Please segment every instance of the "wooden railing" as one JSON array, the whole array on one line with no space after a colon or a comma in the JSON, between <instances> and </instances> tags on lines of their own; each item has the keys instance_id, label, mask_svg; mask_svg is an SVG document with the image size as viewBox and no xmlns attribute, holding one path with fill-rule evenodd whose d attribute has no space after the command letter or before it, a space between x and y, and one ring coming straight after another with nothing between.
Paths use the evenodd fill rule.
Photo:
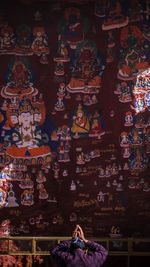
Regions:
<instances>
[{"instance_id":1,"label":"wooden railing","mask_svg":"<svg viewBox=\"0 0 150 267\"><path fill-rule=\"evenodd\" d=\"M1 237L0 242L2 242L1 240L6 240L8 241L8 245L7 249L4 250L6 251L0 251L0 254L17 255L26 255L30 256L30 266L32 266L32 256L40 255L47 256L45 255L50 255L50 249L62 241L71 239L71 237ZM90 238L88 239L97 242L101 244L108 250L109 254L109 256L126 256L127 258L127 262L126 266L128 267L132 267L130 263L130 257L133 256L137 256L135 257L142 256L146 256L150 257L150 238L96 238ZM28 246L27 244L24 250L11 251L10 246L10 240L14 241L17 246L17 242L19 244L18 247L21 248L23 243L28 241ZM43 246L44 248L41 247Z\"/></svg>"}]
</instances>

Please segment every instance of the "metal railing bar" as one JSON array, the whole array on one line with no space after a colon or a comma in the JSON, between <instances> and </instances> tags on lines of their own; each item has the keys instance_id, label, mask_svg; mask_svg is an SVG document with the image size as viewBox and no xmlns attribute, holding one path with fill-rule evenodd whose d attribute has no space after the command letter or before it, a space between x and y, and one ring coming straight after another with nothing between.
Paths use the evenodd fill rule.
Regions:
<instances>
[{"instance_id":1,"label":"metal railing bar","mask_svg":"<svg viewBox=\"0 0 150 267\"><path fill-rule=\"evenodd\" d=\"M40 240L44 241L49 240L47 241L51 240L54 241L61 240L59 241L71 239L72 238L71 236L65 237L54 236L50 237L45 237L47 236L41 237L37 237L31 236L33 237L27 236L18 236L20 237L16 236L11 236L7 237L0 237L0 240L34 240L32 239L36 240ZM130 241L135 242L150 242L150 238L106 238L108 237L104 238L90 237L87 239L95 241L102 241L104 242L109 241L113 242L114 241L122 241L126 242Z\"/></svg>"},{"instance_id":2,"label":"metal railing bar","mask_svg":"<svg viewBox=\"0 0 150 267\"><path fill-rule=\"evenodd\" d=\"M0 251L0 255L6 254L13 255L50 255L50 251L37 251L36 249L37 243L38 241L42 242L47 241L55 241L59 244L62 241L71 239L71 237L60 237L56 236L50 237L35 237L31 236L25 237L18 236L20 237L14 237L8 236L10 237L0 237L0 240L8 240L8 246L6 250L4 251ZM95 238L93 237L88 239L97 242L104 242L106 243L106 247L109 252L109 255L120 256L120 255L131 256L150 256L150 252L145 251L133 250L133 244L138 244L142 242L146 243L149 242L150 244L150 238ZM24 251L18 251L20 250L15 251L11 251L10 246L10 241L12 240L16 240L27 241L25 240L31 241L31 252L30 250ZM114 242L114 241L121 242L119 243L126 242L127 244L127 248L121 251L116 250L114 251L110 248L110 244Z\"/></svg>"}]
</instances>

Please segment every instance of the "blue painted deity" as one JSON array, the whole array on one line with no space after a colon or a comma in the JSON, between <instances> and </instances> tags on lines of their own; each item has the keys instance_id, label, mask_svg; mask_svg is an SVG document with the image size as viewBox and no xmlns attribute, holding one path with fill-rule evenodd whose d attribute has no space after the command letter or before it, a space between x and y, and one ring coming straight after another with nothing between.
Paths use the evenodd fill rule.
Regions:
<instances>
[{"instance_id":1,"label":"blue painted deity","mask_svg":"<svg viewBox=\"0 0 150 267\"><path fill-rule=\"evenodd\" d=\"M21 195L21 204L25 206L30 206L34 204L34 195L32 189L26 189L26 191L25 189Z\"/></svg>"},{"instance_id":2,"label":"blue painted deity","mask_svg":"<svg viewBox=\"0 0 150 267\"><path fill-rule=\"evenodd\" d=\"M68 7L70 8L66 8L64 12L64 15L60 20L57 27L59 36L58 39L61 40L66 40L72 49L76 49L77 45L82 41L84 40L84 37L88 30L89 24L87 19L80 14L80 10L78 8L72 7Z\"/></svg>"}]
</instances>

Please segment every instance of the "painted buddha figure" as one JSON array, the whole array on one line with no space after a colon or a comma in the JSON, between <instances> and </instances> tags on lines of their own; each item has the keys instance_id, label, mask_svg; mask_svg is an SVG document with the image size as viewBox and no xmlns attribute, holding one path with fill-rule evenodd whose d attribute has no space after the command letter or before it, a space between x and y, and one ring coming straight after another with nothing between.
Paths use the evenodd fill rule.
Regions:
<instances>
[{"instance_id":1,"label":"painted buddha figure","mask_svg":"<svg viewBox=\"0 0 150 267\"><path fill-rule=\"evenodd\" d=\"M33 29L33 33L34 39L32 43L32 46L31 47L33 52L38 55L40 56L42 54L40 53L49 54L48 42L48 38L46 34L45 29L42 27L36 27Z\"/></svg>"},{"instance_id":2,"label":"painted buddha figure","mask_svg":"<svg viewBox=\"0 0 150 267\"><path fill-rule=\"evenodd\" d=\"M33 29L33 33L34 39L32 43L31 48L32 52L36 54L36 55L40 57L40 63L43 64L48 64L48 56L49 52L48 41L48 37L46 32L44 28L45 27L36 27Z\"/></svg>"},{"instance_id":3,"label":"painted buddha figure","mask_svg":"<svg viewBox=\"0 0 150 267\"><path fill-rule=\"evenodd\" d=\"M5 74L5 82L6 86L2 88L1 93L1 95L5 98L11 98L16 96L29 95L31 94L36 95L38 90L32 87L33 83L33 72L30 67L28 62L25 58L21 57L12 57L9 63L8 68Z\"/></svg>"},{"instance_id":4,"label":"painted buddha figure","mask_svg":"<svg viewBox=\"0 0 150 267\"><path fill-rule=\"evenodd\" d=\"M120 146L123 147L128 147L129 145L129 137L127 132L122 132L120 136Z\"/></svg>"},{"instance_id":5,"label":"painted buddha figure","mask_svg":"<svg viewBox=\"0 0 150 267\"><path fill-rule=\"evenodd\" d=\"M33 147L37 146L36 142L34 140L35 135L34 137L35 126L33 120L33 116L34 110L32 104L31 106L29 101L24 101L26 102L22 102L19 111L19 117L18 115L19 123L19 131L21 138L21 144L19 145L20 147L23 146Z\"/></svg>"},{"instance_id":6,"label":"painted buddha figure","mask_svg":"<svg viewBox=\"0 0 150 267\"><path fill-rule=\"evenodd\" d=\"M54 56L54 61L58 61L67 62L70 60L69 56L70 52L70 48L69 45L66 40L59 40L57 44L56 51L55 49Z\"/></svg>"},{"instance_id":7,"label":"painted buddha figure","mask_svg":"<svg viewBox=\"0 0 150 267\"><path fill-rule=\"evenodd\" d=\"M71 48L71 49L75 49L78 43L80 43L84 38L84 36L88 30L88 23L87 19L86 19L80 15L80 11L78 8L72 7L70 7L65 9L64 15L61 19L58 24L58 31L59 35L58 40L62 39L66 40L69 44Z\"/></svg>"},{"instance_id":8,"label":"painted buddha figure","mask_svg":"<svg viewBox=\"0 0 150 267\"><path fill-rule=\"evenodd\" d=\"M64 59L68 57L68 51L65 45L65 42L61 42L59 49L58 47L57 55L59 55L59 56L64 58Z\"/></svg>"},{"instance_id":9,"label":"painted buddha figure","mask_svg":"<svg viewBox=\"0 0 150 267\"><path fill-rule=\"evenodd\" d=\"M125 122L124 121L124 126L128 126L126 127L131 126L133 125L133 115L131 111L127 111L125 114L124 120Z\"/></svg>"},{"instance_id":10,"label":"painted buddha figure","mask_svg":"<svg viewBox=\"0 0 150 267\"><path fill-rule=\"evenodd\" d=\"M24 178L23 176L20 182L19 187L22 189L32 189L34 185L32 180L31 179L30 175L27 173L24 175Z\"/></svg>"},{"instance_id":11,"label":"painted buddha figure","mask_svg":"<svg viewBox=\"0 0 150 267\"><path fill-rule=\"evenodd\" d=\"M16 45L17 53L22 53L22 55L26 54L27 55L33 54L31 52L31 31L29 27L25 25L22 25L18 27L16 33Z\"/></svg>"},{"instance_id":12,"label":"painted buddha figure","mask_svg":"<svg viewBox=\"0 0 150 267\"><path fill-rule=\"evenodd\" d=\"M141 147L139 148L135 148L131 153L129 158L129 162L131 169L135 170L134 169L141 171L145 169L148 163L148 158L146 154Z\"/></svg>"},{"instance_id":13,"label":"painted buddha figure","mask_svg":"<svg viewBox=\"0 0 150 267\"><path fill-rule=\"evenodd\" d=\"M44 122L45 118L45 114L44 103L40 104L38 108L32 105L30 100L25 97L24 97L20 103L18 110L14 110L8 109L7 115L9 123L12 128L10 132L7 136L8 140L10 140L11 144L11 147L7 147L7 153L11 156L15 158L16 157L22 157L33 158L38 156L38 155L42 156L47 154L47 155L51 153L51 150L48 144L49 140L48 135L44 132L41 129L41 127Z\"/></svg>"},{"instance_id":14,"label":"painted buddha figure","mask_svg":"<svg viewBox=\"0 0 150 267\"><path fill-rule=\"evenodd\" d=\"M62 111L66 108L65 107L64 101L62 97L58 96L56 101L54 109L57 111Z\"/></svg>"},{"instance_id":15,"label":"painted buddha figure","mask_svg":"<svg viewBox=\"0 0 150 267\"><path fill-rule=\"evenodd\" d=\"M16 86L16 87L20 89L20 88L24 87L24 80L26 80L26 74L24 70L24 66L23 66L22 62L17 62L14 67L14 71L13 76Z\"/></svg>"},{"instance_id":16,"label":"painted buddha figure","mask_svg":"<svg viewBox=\"0 0 150 267\"><path fill-rule=\"evenodd\" d=\"M74 58L72 58L71 62L72 76L70 81L67 87L67 90L72 93L82 92L83 93L98 93L101 85L101 75L103 71L105 66L104 61L102 56L97 50L96 45L93 41L89 40L86 40L81 43L76 49Z\"/></svg>"},{"instance_id":17,"label":"painted buddha figure","mask_svg":"<svg viewBox=\"0 0 150 267\"><path fill-rule=\"evenodd\" d=\"M136 128L132 129L132 130L130 134L130 138L132 146L133 145L142 145L143 141L143 135L139 129Z\"/></svg>"},{"instance_id":18,"label":"painted buddha figure","mask_svg":"<svg viewBox=\"0 0 150 267\"><path fill-rule=\"evenodd\" d=\"M89 119L87 115L86 116L86 112L83 109L81 104L79 104L77 109L76 109L75 113L73 117L73 121L71 129L71 132L74 134L84 134L89 133L90 127Z\"/></svg>"},{"instance_id":19,"label":"painted buddha figure","mask_svg":"<svg viewBox=\"0 0 150 267\"><path fill-rule=\"evenodd\" d=\"M102 29L105 30L109 30L126 26L128 23L128 17L125 17L123 14L121 4L118 0L112 0L110 1L106 1L107 4L106 5L105 16L104 21L102 25Z\"/></svg>"},{"instance_id":20,"label":"painted buddha figure","mask_svg":"<svg viewBox=\"0 0 150 267\"><path fill-rule=\"evenodd\" d=\"M0 53L3 53L8 54L13 52L15 43L14 31L12 27L8 26L4 26L1 30L1 36L0 49Z\"/></svg>"},{"instance_id":21,"label":"painted buddha figure","mask_svg":"<svg viewBox=\"0 0 150 267\"><path fill-rule=\"evenodd\" d=\"M94 137L99 136L99 137L105 133L104 127L104 123L100 116L99 112L97 111L96 110L93 116L92 115L91 124L91 130L89 135L90 137Z\"/></svg>"},{"instance_id":22,"label":"painted buddha figure","mask_svg":"<svg viewBox=\"0 0 150 267\"><path fill-rule=\"evenodd\" d=\"M145 40L141 31L137 26L129 26L122 29L120 37L120 41L121 45L120 50L120 58L118 74L118 78L122 80L131 80L141 71L147 68L149 64L148 63L149 56L148 45L147 40Z\"/></svg>"},{"instance_id":23,"label":"painted buddha figure","mask_svg":"<svg viewBox=\"0 0 150 267\"><path fill-rule=\"evenodd\" d=\"M39 170L36 180L37 183L42 183L46 181L46 178L43 173L42 170Z\"/></svg>"},{"instance_id":24,"label":"painted buddha figure","mask_svg":"<svg viewBox=\"0 0 150 267\"><path fill-rule=\"evenodd\" d=\"M103 131L101 127L101 125L99 121L97 120L99 119L94 119L92 123L92 127L91 125L92 129L90 133L90 135L92 135L96 136Z\"/></svg>"},{"instance_id":25,"label":"painted buddha figure","mask_svg":"<svg viewBox=\"0 0 150 267\"><path fill-rule=\"evenodd\" d=\"M126 83L128 82L122 82L120 86L121 92L118 97L120 102L124 103L131 102L132 100L132 96L130 90L130 86Z\"/></svg>"},{"instance_id":26,"label":"painted buddha figure","mask_svg":"<svg viewBox=\"0 0 150 267\"><path fill-rule=\"evenodd\" d=\"M145 110L146 109L143 95L137 94L139 95L135 95L135 98L133 102L134 106L131 106L131 108L135 111L135 115L136 115L141 112L144 112Z\"/></svg>"},{"instance_id":27,"label":"painted buddha figure","mask_svg":"<svg viewBox=\"0 0 150 267\"><path fill-rule=\"evenodd\" d=\"M30 206L34 204L34 196L30 188L29 190L27 189L25 189L21 195L21 204L26 206Z\"/></svg>"},{"instance_id":28,"label":"painted buddha figure","mask_svg":"<svg viewBox=\"0 0 150 267\"><path fill-rule=\"evenodd\" d=\"M42 200L47 199L48 199L48 195L49 196L46 189L45 188L43 183L41 183L37 185L37 189L39 190L39 199L44 199Z\"/></svg>"}]
</instances>

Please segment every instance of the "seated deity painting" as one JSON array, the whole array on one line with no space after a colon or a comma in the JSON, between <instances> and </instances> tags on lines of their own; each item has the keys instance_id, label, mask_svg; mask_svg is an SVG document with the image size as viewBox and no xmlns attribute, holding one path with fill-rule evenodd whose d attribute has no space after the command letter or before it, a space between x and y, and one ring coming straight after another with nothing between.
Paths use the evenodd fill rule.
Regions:
<instances>
[{"instance_id":1,"label":"seated deity painting","mask_svg":"<svg viewBox=\"0 0 150 267\"><path fill-rule=\"evenodd\" d=\"M148 166L149 159L142 147L137 147L133 149L130 155L129 159L129 163L131 170L135 170L139 172L144 171Z\"/></svg>"},{"instance_id":2,"label":"seated deity painting","mask_svg":"<svg viewBox=\"0 0 150 267\"><path fill-rule=\"evenodd\" d=\"M28 60L24 57L19 57L15 56L13 57L12 57L8 65L8 67L5 73L4 78L5 85L2 89L1 92L1 96L5 98L9 98L22 96L23 95L31 95L32 93L32 96L37 94L38 92L38 90L33 87L34 77L34 72L30 66Z\"/></svg>"},{"instance_id":3,"label":"seated deity painting","mask_svg":"<svg viewBox=\"0 0 150 267\"><path fill-rule=\"evenodd\" d=\"M76 49L77 45L82 41L84 40L84 37L88 30L89 26L88 20L80 14L80 10L78 8L72 7L70 7L65 9L63 17L60 20L57 28L59 36L58 35L58 40L62 40L60 39L66 40L69 44L71 49Z\"/></svg>"},{"instance_id":4,"label":"seated deity painting","mask_svg":"<svg viewBox=\"0 0 150 267\"><path fill-rule=\"evenodd\" d=\"M71 136L75 139L77 139L81 137L85 137L89 136L90 137L94 137L100 139L103 134L104 136L105 132L105 125L103 120L100 115L99 111L95 110L95 111L93 114L88 112L84 108L82 104L80 102L77 107L75 109L72 116L71 121L71 128L70 126Z\"/></svg>"},{"instance_id":5,"label":"seated deity painting","mask_svg":"<svg viewBox=\"0 0 150 267\"><path fill-rule=\"evenodd\" d=\"M121 30L120 41L119 58L118 75L118 79L125 80L133 80L140 72L145 70L149 65L149 61L148 63L149 57L149 41L145 39L139 27L137 26L127 26Z\"/></svg>"},{"instance_id":6,"label":"seated deity painting","mask_svg":"<svg viewBox=\"0 0 150 267\"><path fill-rule=\"evenodd\" d=\"M69 62L70 60L70 53L71 55L70 47L66 40L59 40L55 48L54 55L54 61L57 62L61 61L62 62Z\"/></svg>"},{"instance_id":7,"label":"seated deity painting","mask_svg":"<svg viewBox=\"0 0 150 267\"><path fill-rule=\"evenodd\" d=\"M41 127L45 120L45 108L44 103L42 104L32 103L29 98L23 97L19 104L18 109L13 109L12 110L10 106L7 111L7 116L8 122L12 130L6 132L7 134L4 139L6 141L11 143L6 149L6 153L13 158L28 158L30 159L40 157L44 157L51 154L51 149L49 145L49 138L47 134L43 131L42 127Z\"/></svg>"},{"instance_id":8,"label":"seated deity painting","mask_svg":"<svg viewBox=\"0 0 150 267\"><path fill-rule=\"evenodd\" d=\"M90 130L90 122L89 115L85 109L83 108L82 104L79 104L75 110L72 117L71 124L71 133L73 137L74 138L76 139L82 137L80 136L85 136L89 134Z\"/></svg>"},{"instance_id":9,"label":"seated deity painting","mask_svg":"<svg viewBox=\"0 0 150 267\"><path fill-rule=\"evenodd\" d=\"M84 41L78 45L72 58L70 63L71 67L71 78L69 83L67 87L67 90L71 93L78 93L76 92L84 93L88 93L92 94L99 93L99 90L101 86L101 77L105 68L105 62L103 57L99 51L98 51L95 43L91 40L86 40Z\"/></svg>"},{"instance_id":10,"label":"seated deity painting","mask_svg":"<svg viewBox=\"0 0 150 267\"><path fill-rule=\"evenodd\" d=\"M1 28L0 35L0 54L12 54L13 50L14 52L15 42L15 37L14 30L11 26L5 25Z\"/></svg>"},{"instance_id":11,"label":"seated deity painting","mask_svg":"<svg viewBox=\"0 0 150 267\"><path fill-rule=\"evenodd\" d=\"M17 28L16 33L16 42L15 49L16 51L15 50L16 55L32 55L33 53L31 49L32 35L31 29L26 25L22 24L24 25L21 25Z\"/></svg>"},{"instance_id":12,"label":"seated deity painting","mask_svg":"<svg viewBox=\"0 0 150 267\"><path fill-rule=\"evenodd\" d=\"M115 0L112 0L108 1L102 1L105 9L104 8L105 14L102 26L102 30L109 30L123 27L127 25L128 25L129 20L128 17L125 16L124 11L125 11L121 4L121 1Z\"/></svg>"},{"instance_id":13,"label":"seated deity painting","mask_svg":"<svg viewBox=\"0 0 150 267\"><path fill-rule=\"evenodd\" d=\"M50 162L52 159L52 153L55 149L55 144L52 144L52 150L51 147L51 132L55 127L52 121L46 112L45 103L43 98L43 94L38 91L34 86L34 76L32 68L29 66L28 62L25 58L21 57L13 57L10 62L7 70L5 74L5 82L6 86L3 87L1 91L1 96L6 99L7 104L7 108L3 112L3 119L0 124L0 129L5 132L1 138L1 142L6 144L5 149L6 154L12 159L16 159L18 160L23 159L23 163L26 159L27 160L33 163L37 163L39 158Z\"/></svg>"},{"instance_id":14,"label":"seated deity painting","mask_svg":"<svg viewBox=\"0 0 150 267\"><path fill-rule=\"evenodd\" d=\"M89 135L89 137L96 137L101 138L101 136L105 134L105 126L104 122L101 117L98 111L95 111L93 115L91 115L91 127L90 127L91 129Z\"/></svg>"},{"instance_id":15,"label":"seated deity painting","mask_svg":"<svg viewBox=\"0 0 150 267\"><path fill-rule=\"evenodd\" d=\"M32 46L31 46L34 53L38 55L41 55L41 53L48 54L49 54L48 39L47 33L46 32L44 28L45 27L34 27L33 30L33 34L34 40L33 38Z\"/></svg>"},{"instance_id":16,"label":"seated deity painting","mask_svg":"<svg viewBox=\"0 0 150 267\"><path fill-rule=\"evenodd\" d=\"M144 71L139 73L139 75L137 75L134 87L132 92L133 94L133 106L131 106L132 108L136 113L136 114L147 111L146 110L146 109L150 110L150 68L148 68Z\"/></svg>"},{"instance_id":17,"label":"seated deity painting","mask_svg":"<svg viewBox=\"0 0 150 267\"><path fill-rule=\"evenodd\" d=\"M44 27L40 26L33 27L32 31L27 25L23 24L19 26L14 29L13 27L6 25L3 26L0 31L0 54L5 54L3 55L9 54L19 56L30 56L34 54L38 56L39 58L40 63L44 64L48 64L49 45L48 44L48 35Z\"/></svg>"}]
</instances>

